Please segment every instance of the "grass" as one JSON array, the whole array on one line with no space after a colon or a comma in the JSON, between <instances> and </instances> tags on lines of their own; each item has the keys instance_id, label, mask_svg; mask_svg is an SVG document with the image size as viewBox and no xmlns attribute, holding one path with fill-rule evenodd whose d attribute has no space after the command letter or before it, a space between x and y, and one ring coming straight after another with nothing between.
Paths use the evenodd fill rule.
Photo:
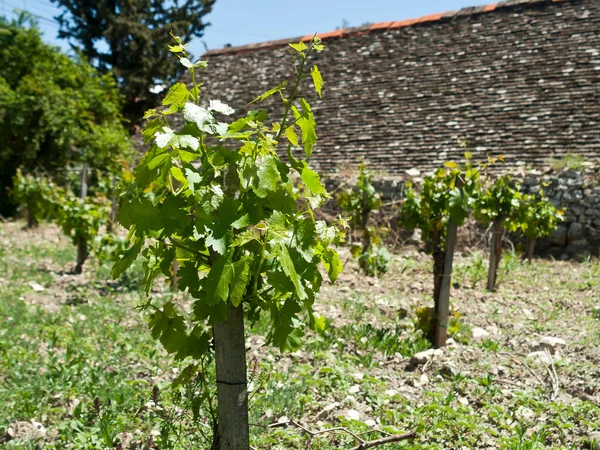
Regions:
<instances>
[{"instance_id":1,"label":"grass","mask_svg":"<svg viewBox=\"0 0 600 450\"><path fill-rule=\"evenodd\" d=\"M567 153L566 155L561 158L552 158L550 162L551 167L556 170L562 170L566 169L573 170L578 170L582 167L585 162L585 156L571 153Z\"/></svg>"},{"instance_id":2,"label":"grass","mask_svg":"<svg viewBox=\"0 0 600 450\"><path fill-rule=\"evenodd\" d=\"M489 448L514 449L581 448L588 433L600 429L598 374L600 264L593 259L580 264L546 261L523 265L512 254L503 259L498 293L485 293L480 281L483 264L481 253L457 261L458 270L465 281L452 292L455 311L449 332L460 344L446 349L441 359L409 371L409 357L429 347L416 325L415 309L427 299L430 286L427 257L406 255L395 258L389 273L379 283L363 277L350 266L338 287L325 290L318 307L329 320L324 333L306 335L304 348L287 356L262 345L267 324L261 320L248 330L251 426L253 447L261 449L305 449L310 438L295 426L266 427L285 416L313 429L343 426L372 440L381 436L372 425L387 433L418 432L415 440L388 446L402 449ZM109 265L91 265L83 278L64 273L74 262L75 252L68 242L47 230L24 232L16 224L0 225L0 322L7 325L0 330L0 447L10 449L151 449L209 448L210 429L207 410L199 404L200 386L172 388L171 383L187 364L173 362L147 331L145 314L135 308L143 300L138 293L141 269L137 266L118 282L108 280ZM555 364L561 381L560 396L552 401L545 368L527 363L523 356L534 337L553 332L565 337L577 350L566 349L562 362ZM350 448L358 443L350 435L326 433L310 439L310 449ZM480 341L472 340L470 328L494 326L501 330ZM45 287L41 293L30 288L31 280ZM171 293L159 291L155 295L169 300ZM349 409L358 412L358 420L350 419ZM526 363L541 381L531 376ZM211 384L210 369L205 372Z\"/></svg>"}]
</instances>

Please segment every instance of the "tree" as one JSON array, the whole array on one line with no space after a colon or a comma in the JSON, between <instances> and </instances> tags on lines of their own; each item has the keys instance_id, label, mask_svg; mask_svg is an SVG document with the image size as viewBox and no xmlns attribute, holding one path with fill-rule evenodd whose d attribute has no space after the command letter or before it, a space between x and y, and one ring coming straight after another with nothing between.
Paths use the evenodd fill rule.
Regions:
<instances>
[{"instance_id":1,"label":"tree","mask_svg":"<svg viewBox=\"0 0 600 450\"><path fill-rule=\"evenodd\" d=\"M382 204L381 196L375 189L371 182L373 176L364 164L360 164L357 184L337 195L338 204L343 213L349 218L351 237L357 229L362 230L362 244L354 244L351 248L352 255L358 259L359 265L365 274L372 276L378 276L386 272L390 256L383 242L383 234L386 230L375 225L369 226L369 220L373 212L377 213Z\"/></svg>"},{"instance_id":2,"label":"tree","mask_svg":"<svg viewBox=\"0 0 600 450\"><path fill-rule=\"evenodd\" d=\"M202 18L211 11L215 0L174 0L170 1L156 0L51 0L67 10L56 18L60 23L59 38L67 39L73 48L84 55L102 74L112 71L126 100L123 113L133 123L138 122L146 109L155 107L160 97L149 90L157 84L172 84L186 69L170 56L167 45L170 41L169 30L180 36L187 41L193 37L201 37L207 24L202 22Z\"/></svg>"},{"instance_id":3,"label":"tree","mask_svg":"<svg viewBox=\"0 0 600 450\"><path fill-rule=\"evenodd\" d=\"M446 342L449 310L449 299L454 252L458 228L469 216L480 187L480 169L472 166L468 152L465 156L467 161L463 168L454 162L446 163L432 175L425 177L420 194L412 185L407 185L404 194L401 219L402 223L409 229L419 228L422 232L421 236L427 251L433 258L434 290L434 309L428 337L436 347L444 346Z\"/></svg>"},{"instance_id":4,"label":"tree","mask_svg":"<svg viewBox=\"0 0 600 450\"><path fill-rule=\"evenodd\" d=\"M200 360L215 356L218 412L213 417L217 425L212 448L222 450L249 450L248 398L244 330L244 320L256 321L262 313L270 315L270 329L266 340L283 350L299 348L304 328L322 329L326 321L312 308L322 283L321 264L333 283L342 269L340 258L332 246L342 242L345 223L329 225L315 218L315 209L323 205L329 197L316 172L309 168L308 162L317 138L314 114L307 100L297 97L300 81L310 76L320 96L323 83L317 65L308 70L309 53L324 49L319 39L291 45L297 80L289 91L286 82L256 98L261 101L274 94L281 96L286 109L281 120L271 121L265 111L253 110L232 123L225 122L234 110L219 101L211 100L207 109L200 106L200 91L193 72L208 65L205 61L190 64L180 38L171 49L189 69L194 85L190 91L184 83L177 83L167 93L161 110L149 110L145 116L149 121L143 132L147 142L152 143L135 170L135 180L124 196L118 216L120 223L130 231L130 246L114 265L113 276L117 277L139 257L143 258L147 292L151 293L152 281L161 274L171 279L174 259L179 263L177 287L194 297L191 314L170 301L159 305L149 297L147 307L153 311L149 321L153 336L178 359ZM187 380L204 376L203 366L193 362L181 374ZM185 124L178 130L171 129L166 119L169 114L182 115ZM281 160L275 150L280 144L288 147L288 161ZM301 189L293 182L302 179Z\"/></svg>"},{"instance_id":5,"label":"tree","mask_svg":"<svg viewBox=\"0 0 600 450\"><path fill-rule=\"evenodd\" d=\"M18 19L10 22L0 17L0 134L3 138L3 144L0 148L0 213L7 216L15 210L12 200L6 198L7 188L10 188L18 167L22 167L25 173L41 170L50 173L69 164L87 163L91 168L109 169L118 167L119 159L129 157L131 147L128 135L122 126L120 113L121 103L116 84L111 75L101 75L84 60L70 58L55 48L43 43L35 23L25 14Z\"/></svg>"},{"instance_id":6,"label":"tree","mask_svg":"<svg viewBox=\"0 0 600 450\"><path fill-rule=\"evenodd\" d=\"M519 190L520 186L512 180L511 176L507 174L493 180L489 178L485 180L481 191L476 200L474 207L474 215L486 227L491 224L491 233L490 256L488 269L487 290L491 291L495 290L497 279L498 268L502 257L502 243L503 231L506 226L510 224L520 207L522 196ZM489 162L494 162L492 157Z\"/></svg>"}]
</instances>

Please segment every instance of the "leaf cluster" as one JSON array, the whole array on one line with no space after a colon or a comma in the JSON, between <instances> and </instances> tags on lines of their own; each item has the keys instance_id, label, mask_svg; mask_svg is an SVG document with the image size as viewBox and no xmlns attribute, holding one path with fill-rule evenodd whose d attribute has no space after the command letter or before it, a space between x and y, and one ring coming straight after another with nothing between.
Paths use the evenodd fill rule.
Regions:
<instances>
[{"instance_id":1,"label":"leaf cluster","mask_svg":"<svg viewBox=\"0 0 600 450\"><path fill-rule=\"evenodd\" d=\"M337 201L340 208L345 216L349 217L349 224L352 231L359 229L364 229L368 221L370 214L382 206L382 201L380 193L378 193L372 183L372 175L364 163L359 165L358 178L355 185L337 195Z\"/></svg>"},{"instance_id":2,"label":"leaf cluster","mask_svg":"<svg viewBox=\"0 0 600 450\"><path fill-rule=\"evenodd\" d=\"M19 169L14 180L13 195L20 202L29 208L33 208L32 213L37 221L48 219L52 220L62 228L64 234L72 239L74 246L82 239L91 247L99 233L101 226L106 224L109 219L110 206L107 198L101 194L88 197L85 200L74 194L71 190L60 187L48 177L44 175L23 174L23 170Z\"/></svg>"},{"instance_id":3,"label":"leaf cluster","mask_svg":"<svg viewBox=\"0 0 600 450\"><path fill-rule=\"evenodd\" d=\"M439 234L443 241L445 235L447 222L451 219L458 225L462 225L469 215L477 198L481 183L480 178L480 168L472 166L468 157L464 166L453 162L447 162L432 175L425 177L421 192L417 191L413 185L409 184L405 188L401 214L401 223L408 229L419 228L422 232L422 240L430 245L435 234Z\"/></svg>"},{"instance_id":4,"label":"leaf cluster","mask_svg":"<svg viewBox=\"0 0 600 450\"><path fill-rule=\"evenodd\" d=\"M542 189L538 194L530 194L522 195L520 201L519 206L512 217L508 220L507 225L509 231L515 232L519 232L531 239L536 239L550 235L564 219L565 210L556 208L545 195Z\"/></svg>"},{"instance_id":5,"label":"leaf cluster","mask_svg":"<svg viewBox=\"0 0 600 450\"><path fill-rule=\"evenodd\" d=\"M324 327L324 320L313 309L313 303L323 281L319 266L324 267L333 282L342 269L340 258L332 246L344 239L342 228L315 219L314 210L327 200L328 195L317 174L307 164L316 140L316 126L313 113L307 100L295 97L299 81L306 76L306 66L310 53L323 47L317 38L308 45L301 43L291 47L299 63L296 85L288 95L287 85L280 85L256 99L260 101L274 94L280 95L286 108L281 120L271 121L265 111L251 110L244 117L231 121L234 110L218 100L211 100L206 107L200 106L200 90L195 81L190 90L184 83L176 83L167 93L161 110L148 110L143 135L150 146L134 171L135 179L123 197L118 219L129 232L129 248L121 254L112 271L116 277L138 258L143 258L147 291L157 276L173 277L172 262L179 262L177 289L188 292L195 299L192 314L184 315L172 302L155 309L149 321L153 336L180 359L188 357L198 358L208 353L212 324L225 318L227 304L243 305L247 317L254 321L264 312L271 317L268 341L282 349L297 347L305 325L318 329ZM191 73L208 65L202 61L191 63L180 38L175 37L177 43L170 48ZM182 117L184 124L179 130L172 129L166 119L172 115ZM288 162L279 158L275 148L287 143Z\"/></svg>"}]
</instances>

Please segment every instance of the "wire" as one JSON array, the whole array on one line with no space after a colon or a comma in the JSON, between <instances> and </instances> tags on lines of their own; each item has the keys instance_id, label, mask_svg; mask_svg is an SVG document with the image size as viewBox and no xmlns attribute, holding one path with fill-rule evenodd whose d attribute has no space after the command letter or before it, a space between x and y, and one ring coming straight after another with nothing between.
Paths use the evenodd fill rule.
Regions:
<instances>
[{"instance_id":1,"label":"wire","mask_svg":"<svg viewBox=\"0 0 600 450\"><path fill-rule=\"evenodd\" d=\"M58 23L54 18L50 19L46 17L36 14L28 10L9 3L6 3L7 6L14 8L13 14L17 15L18 14L14 11L20 11L29 13L32 16L40 20L45 22L46 25L50 25L56 27L58 30L60 27Z\"/></svg>"}]
</instances>

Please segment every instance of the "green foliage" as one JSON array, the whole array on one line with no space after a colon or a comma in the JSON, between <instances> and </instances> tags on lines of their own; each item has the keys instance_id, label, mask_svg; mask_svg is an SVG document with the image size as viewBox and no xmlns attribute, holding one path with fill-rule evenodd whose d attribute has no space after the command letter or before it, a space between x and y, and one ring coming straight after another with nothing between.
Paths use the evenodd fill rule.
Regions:
<instances>
[{"instance_id":1,"label":"green foliage","mask_svg":"<svg viewBox=\"0 0 600 450\"><path fill-rule=\"evenodd\" d=\"M122 158L128 158L131 150L128 134L122 127L120 114L121 104L116 85L111 75L100 76L88 63L80 59L73 60L58 50L42 42L39 31L33 26L27 27L27 18L23 16L18 20L9 22L0 17L0 124L0 133L4 138L0 153L0 181L3 189L9 187L18 167L23 167L28 174L40 169L49 173L68 164L86 162L92 168L97 167L106 170L116 170ZM11 213L12 205L3 201L1 214Z\"/></svg>"},{"instance_id":2,"label":"green foliage","mask_svg":"<svg viewBox=\"0 0 600 450\"><path fill-rule=\"evenodd\" d=\"M551 165L554 170L577 170L581 169L586 161L584 156L568 152L563 158L552 158L550 162Z\"/></svg>"},{"instance_id":3,"label":"green foliage","mask_svg":"<svg viewBox=\"0 0 600 450\"><path fill-rule=\"evenodd\" d=\"M346 216L350 218L349 222L351 231L367 228L366 227L371 213L382 206L382 202L381 197L372 184L372 175L365 165L360 163L357 184L337 195L337 200L340 208Z\"/></svg>"},{"instance_id":4,"label":"green foliage","mask_svg":"<svg viewBox=\"0 0 600 450\"><path fill-rule=\"evenodd\" d=\"M124 195L118 218L120 222L130 233L130 244L113 268L113 276L119 276L138 256L143 258L148 293L154 279L161 275L170 277L173 260L179 261L178 289L188 292L195 299L192 314L186 315L172 303L155 308L150 320L153 335L178 359L199 358L207 354L212 333L211 325L225 318L227 302L243 304L248 318L254 321L267 312L271 319L267 340L281 349L297 348L306 325L314 329L322 329L324 319L314 312L312 306L322 283L319 265L324 267L333 282L343 268L339 256L331 246L340 243L344 236L337 223L331 226L315 219L314 210L325 202L328 196L316 173L309 168L307 161L316 140L314 116L307 102L296 96L299 81L307 75L307 60L312 51L322 47L317 38L308 45L302 44L293 56L300 61L297 83L288 96L284 85L274 89L282 96L286 109L282 119L269 125L267 112L254 110L234 122L223 122L235 111L219 101L211 100L206 108L199 106L200 92L195 83L190 91L181 83L171 88L163 103L168 109L150 111L145 115L149 121L144 131L145 140L152 143L135 170L135 180ZM205 62L190 63L180 37L173 50L190 72L206 66ZM289 163L280 160L275 150L285 135L288 140ZM179 114L185 122L181 129L173 130L167 124L166 115ZM297 125L302 129L301 143L288 137ZM303 180L304 188L299 191L294 184L294 178ZM304 147L304 157L295 154L298 146ZM151 199L143 192L152 189ZM291 113L295 122L288 122Z\"/></svg>"},{"instance_id":5,"label":"green foliage","mask_svg":"<svg viewBox=\"0 0 600 450\"><path fill-rule=\"evenodd\" d=\"M507 225L509 230L514 232L518 231L522 233L527 237L531 239L535 239L547 236L557 228L558 224L564 220L564 209L559 210L546 198L543 189L538 195L534 194L524 195L521 200L520 205L514 217L510 219Z\"/></svg>"},{"instance_id":6,"label":"green foliage","mask_svg":"<svg viewBox=\"0 0 600 450\"><path fill-rule=\"evenodd\" d=\"M385 246L378 240L376 242L372 242L365 250L362 246L352 246L351 252L354 257L358 259L359 266L367 276L373 276L377 277L384 274L388 271L388 267L391 260L391 255Z\"/></svg>"},{"instance_id":7,"label":"green foliage","mask_svg":"<svg viewBox=\"0 0 600 450\"><path fill-rule=\"evenodd\" d=\"M187 48L184 44L168 46L170 30L187 41L195 37L202 37L207 23L203 20L205 15L211 12L215 0L188 1L176 0L170 2L135 0L106 2L99 0L51 0L64 11L57 19L60 25L58 37L68 40L72 47L83 54L101 74L111 73L119 84L120 91L125 98L124 114L133 123L138 123L145 109L155 107L158 103L158 95L150 91L157 84L171 84L180 77L191 63L187 58L180 64L170 56L170 52L181 53Z\"/></svg>"},{"instance_id":8,"label":"green foliage","mask_svg":"<svg viewBox=\"0 0 600 450\"><path fill-rule=\"evenodd\" d=\"M442 245L445 239L446 227L450 218L459 226L463 224L475 202L480 188L480 170L472 166L468 158L463 168L454 162L447 162L431 176L425 177L420 194L410 183L405 189L401 215L401 223L408 229L419 228L422 232L422 239L431 250L437 244Z\"/></svg>"},{"instance_id":9,"label":"green foliage","mask_svg":"<svg viewBox=\"0 0 600 450\"><path fill-rule=\"evenodd\" d=\"M488 179L479 193L473 207L474 216L486 226L496 219L511 219L516 213L519 210L522 198L520 191L520 186L512 181L511 175L504 175L492 181Z\"/></svg>"},{"instance_id":10,"label":"green foliage","mask_svg":"<svg viewBox=\"0 0 600 450\"><path fill-rule=\"evenodd\" d=\"M369 221L372 216L382 205L381 195L377 192L372 184L372 175L364 164L360 164L357 184L337 195L338 204L343 213L349 220L350 227L352 234L357 230L362 230L362 243L358 245L352 245L351 254L358 259L359 265L365 274L372 276L378 276L385 273L391 256L383 244L383 238L386 230L376 226L369 225Z\"/></svg>"},{"instance_id":11,"label":"green foliage","mask_svg":"<svg viewBox=\"0 0 600 450\"><path fill-rule=\"evenodd\" d=\"M46 176L34 176L30 174L23 174L22 170L18 169L14 182L13 192L14 198L27 207L36 222L49 218L62 228L64 234L71 238L73 245L77 245L82 239L86 244L89 250L97 251L99 255L106 255L107 250L104 245L115 247L116 242L111 238L97 240L101 227L108 222L110 208L108 199L100 193L94 196L89 196L85 200L76 195L69 189L63 189Z\"/></svg>"},{"instance_id":12,"label":"green foliage","mask_svg":"<svg viewBox=\"0 0 600 450\"><path fill-rule=\"evenodd\" d=\"M12 195L15 202L20 205L27 208L28 216L28 226L36 225L42 221L54 216L56 206L52 201L56 187L52 181L46 177L36 176L29 174L24 174L19 167L13 181Z\"/></svg>"}]
</instances>

